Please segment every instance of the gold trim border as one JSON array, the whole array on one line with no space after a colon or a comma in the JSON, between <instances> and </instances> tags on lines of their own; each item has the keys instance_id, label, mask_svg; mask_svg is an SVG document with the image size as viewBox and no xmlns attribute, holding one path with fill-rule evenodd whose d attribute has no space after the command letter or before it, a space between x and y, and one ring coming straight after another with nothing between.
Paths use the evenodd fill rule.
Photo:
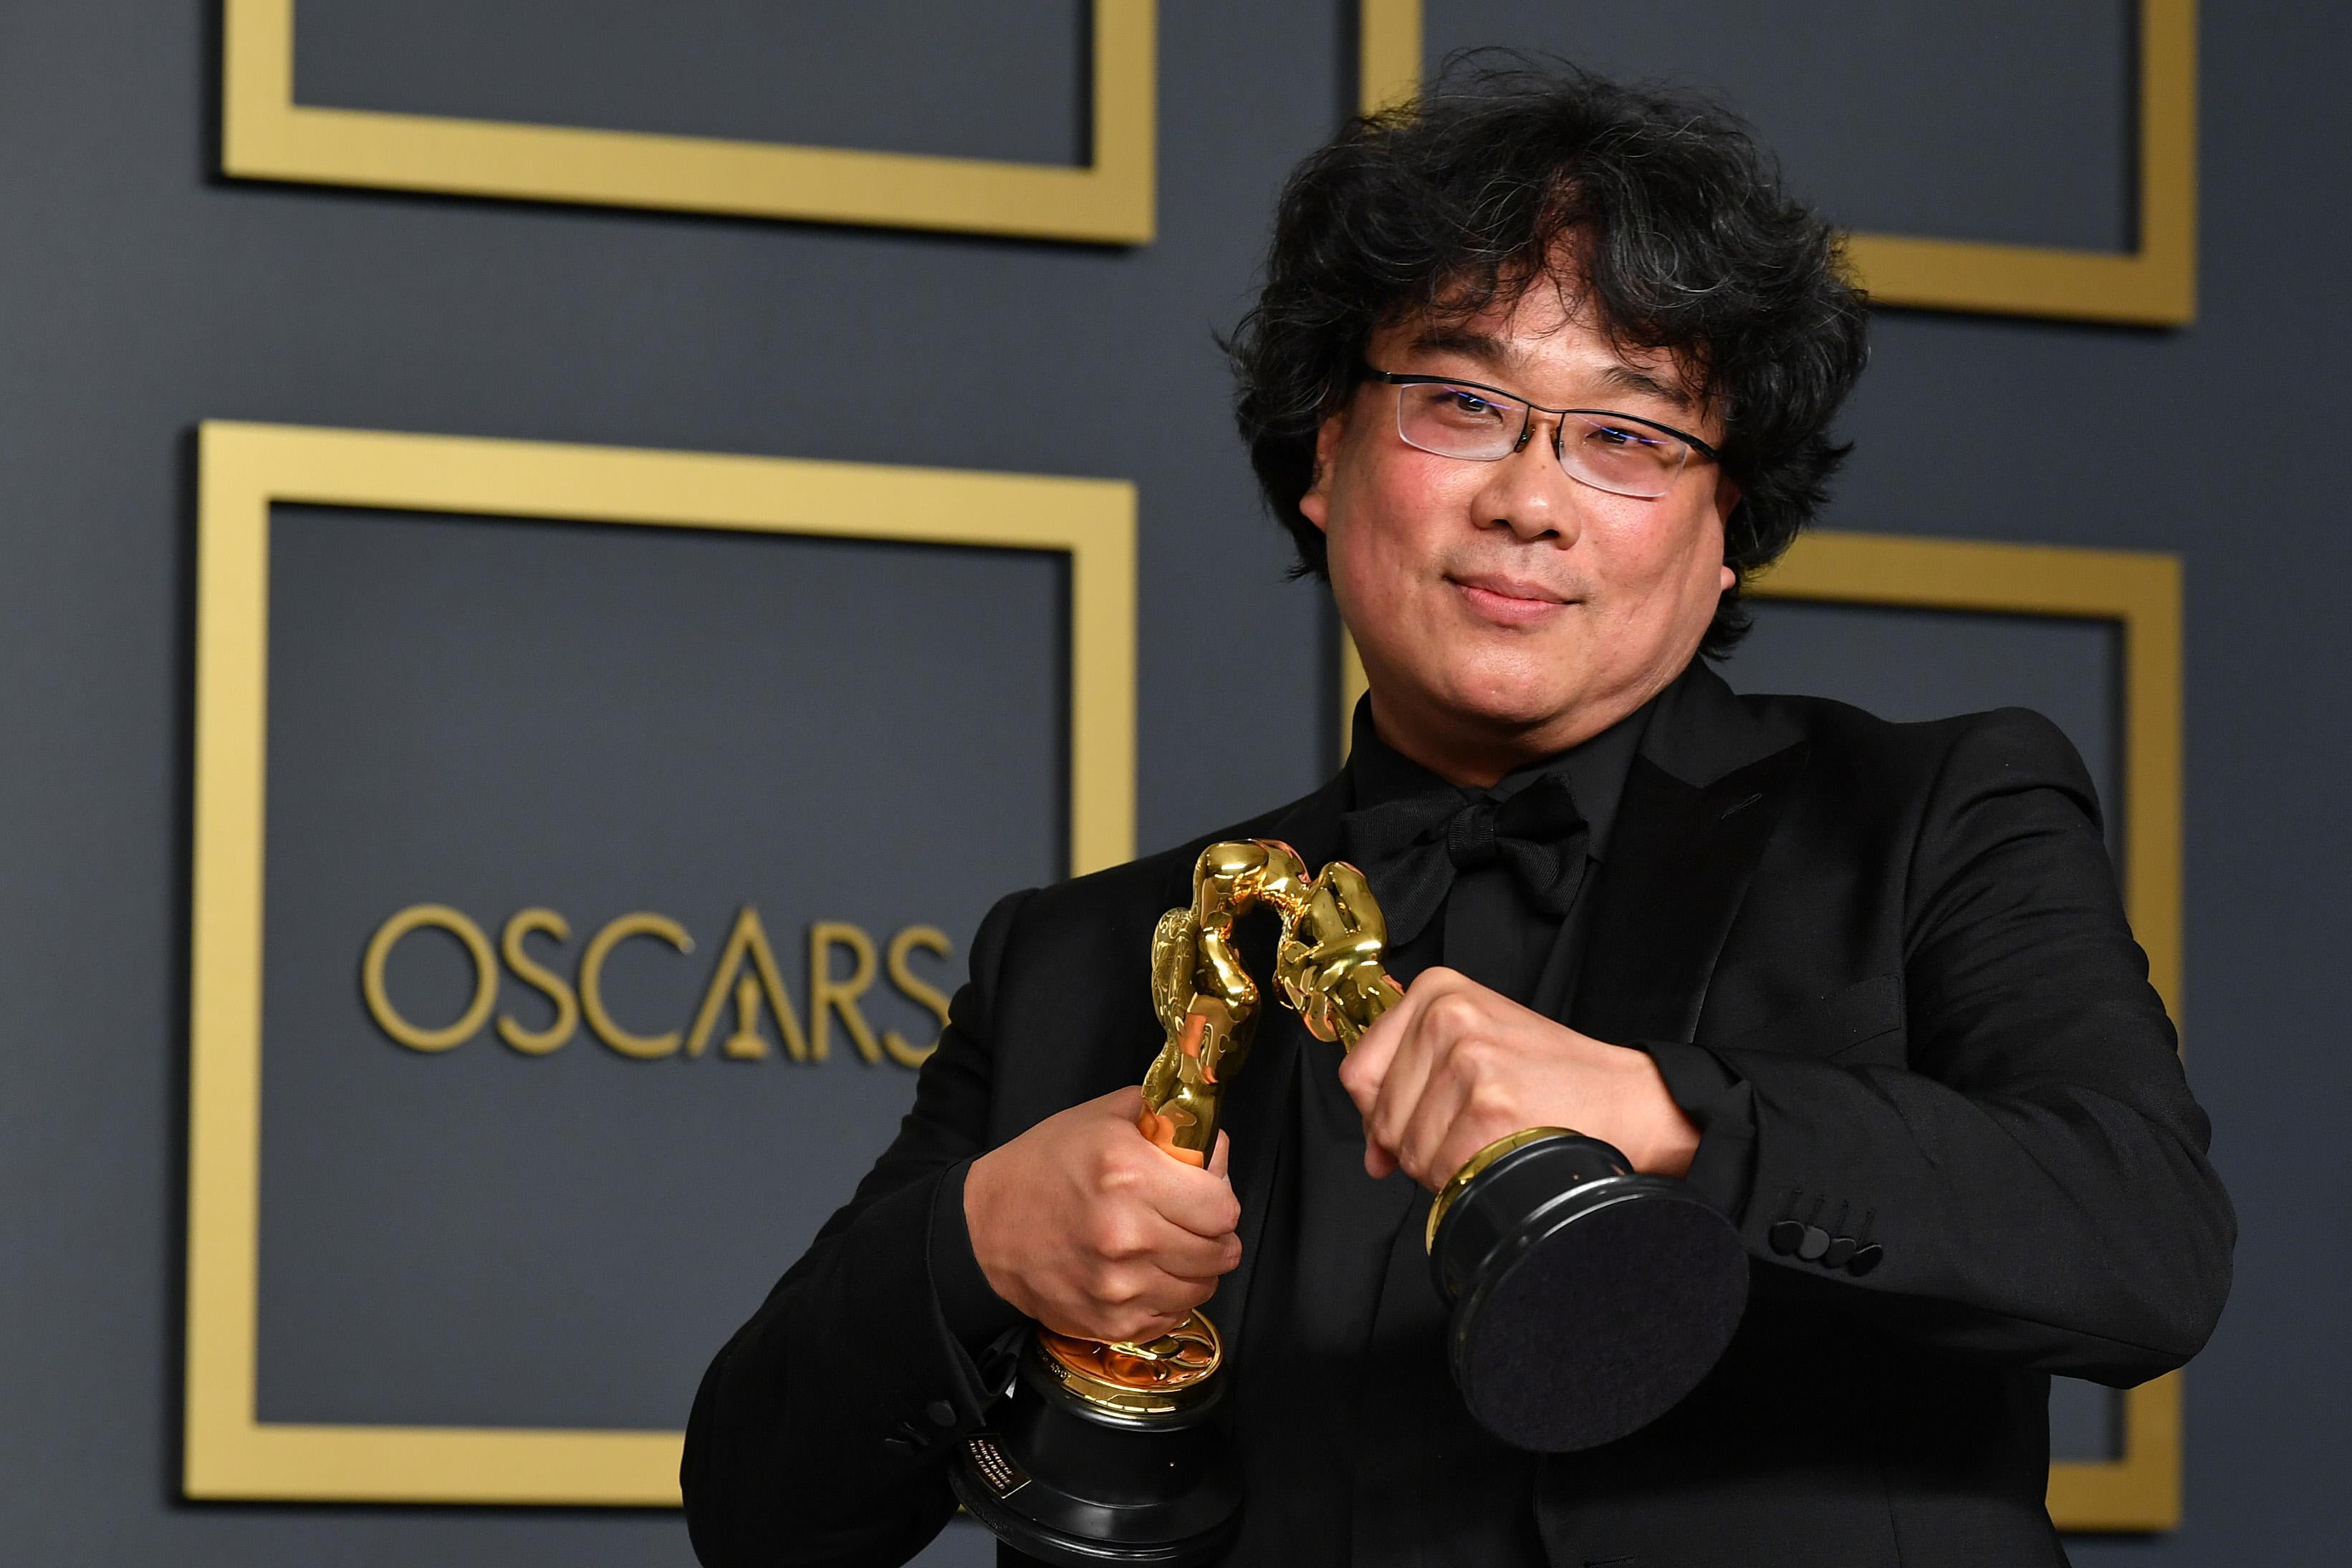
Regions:
<instances>
[{"instance_id":1,"label":"gold trim border","mask_svg":"<svg viewBox=\"0 0 2352 1568\"><path fill-rule=\"evenodd\" d=\"M2140 0L2137 16L2137 248L2113 253L1864 233L1848 235L1850 258L1874 303L1922 308L2163 326L2185 325L2195 317L2197 258L2197 0ZM1360 0L1360 102L1366 110L1411 99L1423 73L1423 0Z\"/></svg>"},{"instance_id":2,"label":"gold trim border","mask_svg":"<svg viewBox=\"0 0 2352 1568\"><path fill-rule=\"evenodd\" d=\"M679 1433L269 1424L256 1417L269 507L280 502L1066 552L1070 561L1070 855L1074 874L1131 859L1135 832L1136 489L1127 482L212 422L200 427L192 930L191 1068L184 1490L189 1498L367 1502L676 1506Z\"/></svg>"},{"instance_id":3,"label":"gold trim border","mask_svg":"<svg viewBox=\"0 0 2352 1568\"><path fill-rule=\"evenodd\" d=\"M2148 957L2150 979L2177 1025L2181 1020L2183 753L2182 578L2179 558L2158 553L1819 531L1805 533L1783 560L1757 578L1745 591L1755 598L2088 619L2116 623L2123 638L2123 878L2130 925ZM2176 1372L2124 1393L2122 1459L2109 1462L2053 1462L2047 1498L2057 1528L2078 1531L2141 1531L2177 1529L2180 1516L2182 1450L2181 1375ZM1344 631L1341 637L1342 755L1355 700L1366 689L1360 664Z\"/></svg>"},{"instance_id":4,"label":"gold trim border","mask_svg":"<svg viewBox=\"0 0 2352 1568\"><path fill-rule=\"evenodd\" d=\"M224 0L223 171L236 177L542 201L1130 245L1149 242L1154 232L1156 0L1095 0L1091 25L1093 163L1081 168L302 106L293 101L295 0Z\"/></svg>"}]
</instances>

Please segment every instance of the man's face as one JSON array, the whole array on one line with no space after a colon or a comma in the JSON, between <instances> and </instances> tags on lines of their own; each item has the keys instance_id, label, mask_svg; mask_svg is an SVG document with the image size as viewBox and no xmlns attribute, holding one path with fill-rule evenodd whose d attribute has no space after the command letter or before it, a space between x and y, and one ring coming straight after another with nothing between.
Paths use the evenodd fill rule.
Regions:
<instances>
[{"instance_id":1,"label":"man's face","mask_svg":"<svg viewBox=\"0 0 2352 1568\"><path fill-rule=\"evenodd\" d=\"M1327 535L1332 591L1364 662L1382 736L1427 764L1437 754L1485 773L1577 743L1630 712L1672 680L1692 657L1733 574L1724 564L1724 522L1738 495L1716 465L1695 452L1660 497L1639 498L1601 491L1568 476L1552 448L1553 417L1538 413L1527 444L1497 462L1473 461L1421 451L1399 436L1396 387L1367 382L1318 434L1317 478L1300 510ZM1672 358L1612 349L1590 317L1542 281L1511 303L1463 321L1405 320L1374 332L1365 360L1381 371L1463 377L1549 407L1606 410L1655 421L1717 443L1720 423L1690 402Z\"/></svg>"}]
</instances>

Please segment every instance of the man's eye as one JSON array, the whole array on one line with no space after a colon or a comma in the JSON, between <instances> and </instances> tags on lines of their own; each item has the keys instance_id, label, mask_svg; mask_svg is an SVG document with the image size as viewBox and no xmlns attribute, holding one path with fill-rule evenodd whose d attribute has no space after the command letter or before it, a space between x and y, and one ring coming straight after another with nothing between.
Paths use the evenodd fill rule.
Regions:
<instances>
[{"instance_id":1,"label":"man's eye","mask_svg":"<svg viewBox=\"0 0 2352 1568\"><path fill-rule=\"evenodd\" d=\"M1468 417L1487 418L1498 417L1502 412L1499 406L1474 393L1455 389L1447 389L1447 412Z\"/></svg>"},{"instance_id":2,"label":"man's eye","mask_svg":"<svg viewBox=\"0 0 2352 1568\"><path fill-rule=\"evenodd\" d=\"M1602 425L1589 426L1588 439L1592 444L1617 449L1655 450L1663 447L1664 444L1655 438L1624 426Z\"/></svg>"}]
</instances>

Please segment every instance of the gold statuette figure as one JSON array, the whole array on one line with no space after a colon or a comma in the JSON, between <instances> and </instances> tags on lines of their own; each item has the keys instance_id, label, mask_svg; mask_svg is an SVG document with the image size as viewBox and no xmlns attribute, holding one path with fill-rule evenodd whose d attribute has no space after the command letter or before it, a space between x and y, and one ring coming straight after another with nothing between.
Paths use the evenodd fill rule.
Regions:
<instances>
[{"instance_id":1,"label":"gold statuette figure","mask_svg":"<svg viewBox=\"0 0 2352 1568\"><path fill-rule=\"evenodd\" d=\"M1165 1043L1142 1082L1141 1132L1174 1157L1204 1167L1214 1147L1222 1092L1246 1059L1257 1020L1261 996L1233 947L1234 921L1260 904L1274 910L1282 923L1274 979L1277 991L1318 1039L1349 1047L1402 994L1383 967L1386 923L1360 871L1336 860L1310 879L1297 852L1276 840L1213 843L1195 862L1192 903L1169 911L1157 925L1152 944L1152 990ZM1108 1409L1167 1409L1214 1371L1223 1352L1217 1334L1203 1315L1194 1312L1168 1334L1149 1343L1106 1344L1040 1331L1040 1343L1071 1391Z\"/></svg>"}]
</instances>

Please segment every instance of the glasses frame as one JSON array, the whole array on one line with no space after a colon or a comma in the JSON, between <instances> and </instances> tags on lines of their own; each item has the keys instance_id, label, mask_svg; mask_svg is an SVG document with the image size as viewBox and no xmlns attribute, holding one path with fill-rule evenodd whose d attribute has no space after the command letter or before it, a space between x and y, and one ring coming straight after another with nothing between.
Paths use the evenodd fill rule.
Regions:
<instances>
[{"instance_id":1,"label":"glasses frame","mask_svg":"<svg viewBox=\"0 0 2352 1568\"><path fill-rule=\"evenodd\" d=\"M1474 462L1497 462L1524 449L1533 430L1533 413L1541 413L1556 417L1552 445L1555 457L1567 477L1607 494L1625 495L1578 475L1568 467L1563 440L1564 420L1566 415L1597 415L1646 427L1679 441L1707 461L1720 463L1720 452L1701 438L1661 422L1601 408L1553 408L1538 404L1505 389L1454 376L1385 371L1367 363L1359 367L1365 379L1393 386L1431 385L1457 386L1498 397L1523 409L1521 428L1508 451L1491 458L1465 457L1457 454L1434 452L1431 455ZM1427 450L1403 435L1400 403L1398 436L1417 450ZM1659 497L1629 496L1636 499L1655 499ZM1678 478L1686 463L1674 471Z\"/></svg>"}]
</instances>

